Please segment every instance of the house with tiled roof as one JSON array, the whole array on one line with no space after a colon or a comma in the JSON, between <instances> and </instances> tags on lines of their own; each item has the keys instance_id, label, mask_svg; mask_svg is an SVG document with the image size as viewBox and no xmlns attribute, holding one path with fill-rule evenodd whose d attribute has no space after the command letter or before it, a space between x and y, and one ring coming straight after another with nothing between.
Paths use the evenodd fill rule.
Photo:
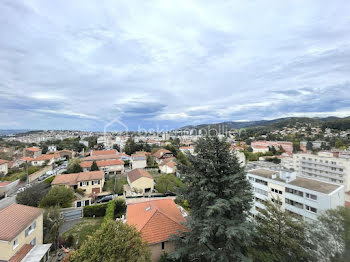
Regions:
<instances>
[{"instance_id":1,"label":"house with tiled roof","mask_svg":"<svg viewBox=\"0 0 350 262\"><path fill-rule=\"evenodd\" d=\"M164 159L168 158L173 157L173 156L172 152L166 149L160 148L162 149L158 149L155 153L152 154L154 158L155 157L157 163L160 164Z\"/></svg>"},{"instance_id":2,"label":"house with tiled roof","mask_svg":"<svg viewBox=\"0 0 350 262\"><path fill-rule=\"evenodd\" d=\"M47 154L41 155L35 158L30 161L33 166L41 166L45 164L46 163L47 165L51 165L56 161L60 160L60 155L57 153L53 154Z\"/></svg>"},{"instance_id":3,"label":"house with tiled roof","mask_svg":"<svg viewBox=\"0 0 350 262\"><path fill-rule=\"evenodd\" d=\"M116 150L91 150L90 152L90 156L106 155L114 155L112 154L117 155L118 153L118 151Z\"/></svg>"},{"instance_id":4,"label":"house with tiled roof","mask_svg":"<svg viewBox=\"0 0 350 262\"><path fill-rule=\"evenodd\" d=\"M187 153L194 154L194 147L192 146L182 146L178 149L183 153Z\"/></svg>"},{"instance_id":5,"label":"house with tiled roof","mask_svg":"<svg viewBox=\"0 0 350 262\"><path fill-rule=\"evenodd\" d=\"M163 173L169 174L171 173L175 173L176 171L176 167L177 163L176 163L174 158L167 158L169 159L164 159L159 165L159 170Z\"/></svg>"},{"instance_id":6,"label":"house with tiled roof","mask_svg":"<svg viewBox=\"0 0 350 262\"><path fill-rule=\"evenodd\" d=\"M0 177L6 175L8 173L8 169L9 161L1 159L0 160Z\"/></svg>"},{"instance_id":7,"label":"house with tiled roof","mask_svg":"<svg viewBox=\"0 0 350 262\"><path fill-rule=\"evenodd\" d=\"M24 157L36 158L37 157L41 155L42 154L42 150L40 148L34 147L28 147L30 148L25 148L24 151Z\"/></svg>"},{"instance_id":8,"label":"house with tiled roof","mask_svg":"<svg viewBox=\"0 0 350 262\"><path fill-rule=\"evenodd\" d=\"M102 192L103 187L105 182L104 171L93 171L89 172L83 172L79 173L65 174L57 175L54 179L51 184L53 186L60 186L64 185L64 186L73 188L75 190L81 188L86 195L93 195Z\"/></svg>"},{"instance_id":9,"label":"house with tiled roof","mask_svg":"<svg viewBox=\"0 0 350 262\"><path fill-rule=\"evenodd\" d=\"M134 169L127 173L127 180L128 184L127 187L124 187L127 196L131 194L132 193L137 194L141 194L149 193L153 192L154 188L154 181L153 177L149 174L149 172L143 169Z\"/></svg>"},{"instance_id":10,"label":"house with tiled roof","mask_svg":"<svg viewBox=\"0 0 350 262\"><path fill-rule=\"evenodd\" d=\"M152 261L158 261L163 253L171 253L174 249L174 243L170 240L173 235L178 234L186 230L184 224L186 221L187 214L181 208L177 206L172 199L162 199L160 200L154 200L130 204L127 207L126 219L128 225L134 226L141 234L143 239L147 242L151 250L152 257Z\"/></svg>"},{"instance_id":11,"label":"house with tiled roof","mask_svg":"<svg viewBox=\"0 0 350 262\"><path fill-rule=\"evenodd\" d=\"M47 261L48 258L48 254L51 244L43 244L43 209L17 204L13 204L1 210L0 211L0 261L5 261L16 262L23 261L21 262L30 261Z\"/></svg>"},{"instance_id":12,"label":"house with tiled roof","mask_svg":"<svg viewBox=\"0 0 350 262\"><path fill-rule=\"evenodd\" d=\"M121 159L121 156L114 154L107 154L103 155L98 155L90 156L83 158L82 157L82 161L91 161L108 160L113 160L111 159L117 160Z\"/></svg>"},{"instance_id":13,"label":"house with tiled roof","mask_svg":"<svg viewBox=\"0 0 350 262\"><path fill-rule=\"evenodd\" d=\"M119 173L123 174L124 172L124 160L112 159L110 160L104 160L96 161L96 163L100 170L104 171L106 173L111 174L111 173L115 174ZM83 171L90 171L93 163L93 161L85 161L81 163L80 164L80 165L83 169Z\"/></svg>"},{"instance_id":14,"label":"house with tiled roof","mask_svg":"<svg viewBox=\"0 0 350 262\"><path fill-rule=\"evenodd\" d=\"M136 153L131 155L131 168L134 169L141 168L145 168L147 165L147 156L145 152L136 152Z\"/></svg>"}]
</instances>

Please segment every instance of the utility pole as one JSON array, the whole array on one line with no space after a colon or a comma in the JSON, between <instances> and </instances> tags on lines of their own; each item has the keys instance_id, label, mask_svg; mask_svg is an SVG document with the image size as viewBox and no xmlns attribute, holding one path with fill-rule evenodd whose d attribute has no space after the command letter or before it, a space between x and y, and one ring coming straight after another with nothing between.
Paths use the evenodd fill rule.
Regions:
<instances>
[{"instance_id":1,"label":"utility pole","mask_svg":"<svg viewBox=\"0 0 350 262\"><path fill-rule=\"evenodd\" d=\"M29 178L28 167L28 163L26 159L26 170L27 180L27 184L29 184Z\"/></svg>"}]
</instances>

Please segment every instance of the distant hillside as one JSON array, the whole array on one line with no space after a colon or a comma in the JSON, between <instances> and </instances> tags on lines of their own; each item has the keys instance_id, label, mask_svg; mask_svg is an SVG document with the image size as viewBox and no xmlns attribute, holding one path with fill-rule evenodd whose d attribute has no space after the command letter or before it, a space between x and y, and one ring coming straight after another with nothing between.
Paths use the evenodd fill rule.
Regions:
<instances>
[{"instance_id":1,"label":"distant hillside","mask_svg":"<svg viewBox=\"0 0 350 262\"><path fill-rule=\"evenodd\" d=\"M343 118L333 117L319 118L297 117L290 117L286 118L282 118L271 120L250 121L246 122L237 122L231 121L212 124L191 125L187 126L177 129L178 130L192 129L193 130L206 129L210 128L215 129L219 131L236 129L262 127L274 129L288 127L295 127L306 124L317 125L343 130L350 129L350 117Z\"/></svg>"},{"instance_id":2,"label":"distant hillside","mask_svg":"<svg viewBox=\"0 0 350 262\"><path fill-rule=\"evenodd\" d=\"M16 134L29 132L29 130L22 130L24 129L20 130L1 130L0 128L0 136L14 135Z\"/></svg>"}]
</instances>

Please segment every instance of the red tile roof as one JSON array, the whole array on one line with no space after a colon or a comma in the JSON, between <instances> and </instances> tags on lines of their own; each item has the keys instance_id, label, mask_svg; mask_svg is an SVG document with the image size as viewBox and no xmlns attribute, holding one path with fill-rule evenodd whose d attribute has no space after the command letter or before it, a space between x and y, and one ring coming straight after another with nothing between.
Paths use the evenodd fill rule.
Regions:
<instances>
[{"instance_id":1,"label":"red tile roof","mask_svg":"<svg viewBox=\"0 0 350 262\"><path fill-rule=\"evenodd\" d=\"M29 252L34 246L29 244L25 244L14 256L13 255L9 261L10 262L18 262L22 261L22 260Z\"/></svg>"},{"instance_id":2,"label":"red tile roof","mask_svg":"<svg viewBox=\"0 0 350 262\"><path fill-rule=\"evenodd\" d=\"M10 162L8 160L0 159L0 165L5 164Z\"/></svg>"},{"instance_id":3,"label":"red tile roof","mask_svg":"<svg viewBox=\"0 0 350 262\"><path fill-rule=\"evenodd\" d=\"M135 169L131 171L127 173L127 175L130 181L130 183L131 183L142 177L144 177L152 179L154 178L148 173L149 172L143 169Z\"/></svg>"},{"instance_id":4,"label":"red tile roof","mask_svg":"<svg viewBox=\"0 0 350 262\"><path fill-rule=\"evenodd\" d=\"M32 151L33 152L37 152L42 150L39 148L33 147L29 147L31 148L25 148L25 150Z\"/></svg>"},{"instance_id":5,"label":"red tile roof","mask_svg":"<svg viewBox=\"0 0 350 262\"><path fill-rule=\"evenodd\" d=\"M172 235L177 234L181 231L185 231L185 226L181 224L184 223L185 219L180 211L177 207L172 199L163 199L159 200L154 200L140 203L130 204L127 207L127 225L134 225L138 231L140 231L143 238L146 241L150 244L162 242L168 240Z\"/></svg>"},{"instance_id":6,"label":"red tile roof","mask_svg":"<svg viewBox=\"0 0 350 262\"><path fill-rule=\"evenodd\" d=\"M91 156L105 155L109 155L113 154L115 155L117 154L117 150L94 150L91 152Z\"/></svg>"},{"instance_id":7,"label":"red tile roof","mask_svg":"<svg viewBox=\"0 0 350 262\"><path fill-rule=\"evenodd\" d=\"M70 185L72 186L78 184L78 182L84 181L99 180L103 179L104 177L104 172L102 171L92 171L90 172L83 172L79 173L65 174L57 175L52 182L52 185Z\"/></svg>"},{"instance_id":8,"label":"red tile roof","mask_svg":"<svg viewBox=\"0 0 350 262\"><path fill-rule=\"evenodd\" d=\"M26 161L30 162L34 160L33 158L28 157L24 157L19 160Z\"/></svg>"},{"instance_id":9,"label":"red tile roof","mask_svg":"<svg viewBox=\"0 0 350 262\"><path fill-rule=\"evenodd\" d=\"M56 153L57 154L46 154L39 156L32 160L33 161L40 161L47 160L56 159L60 158L60 155Z\"/></svg>"},{"instance_id":10,"label":"red tile roof","mask_svg":"<svg viewBox=\"0 0 350 262\"><path fill-rule=\"evenodd\" d=\"M7 241L11 241L20 233L34 221L44 210L39 208L34 207L17 204L13 204L1 210L0 211L0 240Z\"/></svg>"},{"instance_id":11,"label":"red tile roof","mask_svg":"<svg viewBox=\"0 0 350 262\"><path fill-rule=\"evenodd\" d=\"M117 165L124 165L124 161L115 159L111 159L113 160L106 160L96 161L97 165L100 167L110 166ZM84 168L88 168L92 166L93 161L86 161L81 163L80 162L80 166Z\"/></svg>"},{"instance_id":12,"label":"red tile roof","mask_svg":"<svg viewBox=\"0 0 350 262\"><path fill-rule=\"evenodd\" d=\"M115 159L119 159L122 157L119 155L113 154L110 154L106 155L97 155L86 157L81 160L85 161L89 161L100 160Z\"/></svg>"},{"instance_id":13,"label":"red tile roof","mask_svg":"<svg viewBox=\"0 0 350 262\"><path fill-rule=\"evenodd\" d=\"M161 149L158 150L152 155L159 159L163 157L164 154L172 154L172 152L166 149L161 148Z\"/></svg>"}]
</instances>

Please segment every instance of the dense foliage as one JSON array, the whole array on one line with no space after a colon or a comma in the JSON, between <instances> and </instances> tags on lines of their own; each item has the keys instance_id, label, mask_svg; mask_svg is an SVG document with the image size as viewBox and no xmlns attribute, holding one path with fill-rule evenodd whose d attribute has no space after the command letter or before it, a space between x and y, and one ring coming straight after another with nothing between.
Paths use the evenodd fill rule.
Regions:
<instances>
[{"instance_id":1,"label":"dense foliage","mask_svg":"<svg viewBox=\"0 0 350 262\"><path fill-rule=\"evenodd\" d=\"M101 228L94 233L79 249L71 254L70 261L75 262L87 261L116 262L128 261L141 262L151 261L150 251L147 243L143 241L140 233L136 229L118 221L110 220L102 224Z\"/></svg>"},{"instance_id":2,"label":"dense foliage","mask_svg":"<svg viewBox=\"0 0 350 262\"><path fill-rule=\"evenodd\" d=\"M241 261L247 259L247 246L249 242L252 225L248 220L248 213L251 207L252 199L251 187L249 182L247 181L245 172L241 167L235 155L230 153L229 146L227 142L216 137L206 137L199 140L196 145L198 154L195 156L189 156L190 166L180 165L181 174L184 174L184 181L187 186L183 191L183 196L188 202L191 207L191 214L187 221L186 226L189 230L182 235L184 236L176 238L176 244L177 248L172 257L179 260L208 261Z\"/></svg>"},{"instance_id":3,"label":"dense foliage","mask_svg":"<svg viewBox=\"0 0 350 262\"><path fill-rule=\"evenodd\" d=\"M158 192L162 193L166 193L168 191L172 192L176 192L179 188L184 188L184 185L181 180L177 178L174 174L165 174L156 178L156 184L155 188Z\"/></svg>"},{"instance_id":4,"label":"dense foliage","mask_svg":"<svg viewBox=\"0 0 350 262\"><path fill-rule=\"evenodd\" d=\"M46 195L41 201L40 203L40 207L45 207L43 208L51 207L60 206L58 207L64 208L71 207L71 204L74 198L74 192L72 188L68 188L64 186L55 186L50 189L50 190Z\"/></svg>"},{"instance_id":5,"label":"dense foliage","mask_svg":"<svg viewBox=\"0 0 350 262\"><path fill-rule=\"evenodd\" d=\"M93 161L92 165L91 166L91 171L98 171L99 169L98 165L97 165L96 161Z\"/></svg>"},{"instance_id":6,"label":"dense foliage","mask_svg":"<svg viewBox=\"0 0 350 262\"><path fill-rule=\"evenodd\" d=\"M84 217L94 217L92 216L99 217L103 217L105 216L107 212L106 210L109 208L111 209L110 205L114 205L113 210L113 214L114 218L116 217L120 217L125 214L126 210L126 204L124 200L122 199L117 199L111 201L107 203L98 204L89 206L84 206L83 211ZM109 212L111 212L111 211L107 211Z\"/></svg>"},{"instance_id":7,"label":"dense foliage","mask_svg":"<svg viewBox=\"0 0 350 262\"><path fill-rule=\"evenodd\" d=\"M49 184L43 183L38 183L40 184L35 184L31 187L16 195L16 202L19 204L27 205L29 206L38 207L40 202L43 198L48 192L50 188Z\"/></svg>"},{"instance_id":8,"label":"dense foliage","mask_svg":"<svg viewBox=\"0 0 350 262\"><path fill-rule=\"evenodd\" d=\"M57 207L52 207L50 208L45 210L43 218L43 227L44 243L52 243L52 246L54 250L58 248L58 243L59 229L63 223L63 218L60 213L60 209Z\"/></svg>"}]
</instances>

